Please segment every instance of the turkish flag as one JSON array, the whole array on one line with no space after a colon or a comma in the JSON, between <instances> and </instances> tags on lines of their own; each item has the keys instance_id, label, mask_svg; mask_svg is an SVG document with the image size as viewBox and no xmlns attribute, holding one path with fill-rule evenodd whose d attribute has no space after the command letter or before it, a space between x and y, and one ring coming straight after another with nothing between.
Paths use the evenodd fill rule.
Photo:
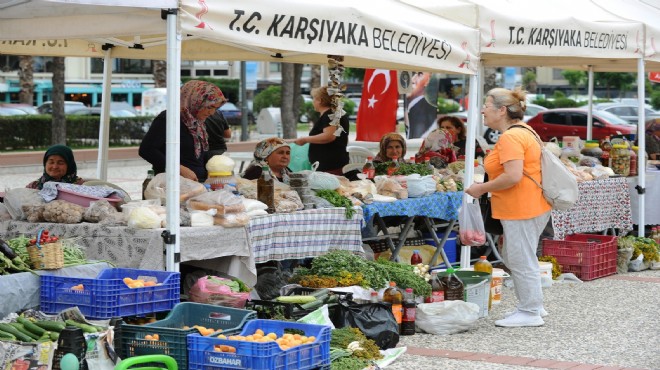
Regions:
<instances>
[{"instance_id":1,"label":"turkish flag","mask_svg":"<svg viewBox=\"0 0 660 370\"><path fill-rule=\"evenodd\" d=\"M396 71L385 70L381 69L367 69L365 73L361 99L357 116L356 129L356 141L366 141L379 142L381 138L384 134L396 131L396 113L398 106L398 95Z\"/></svg>"}]
</instances>

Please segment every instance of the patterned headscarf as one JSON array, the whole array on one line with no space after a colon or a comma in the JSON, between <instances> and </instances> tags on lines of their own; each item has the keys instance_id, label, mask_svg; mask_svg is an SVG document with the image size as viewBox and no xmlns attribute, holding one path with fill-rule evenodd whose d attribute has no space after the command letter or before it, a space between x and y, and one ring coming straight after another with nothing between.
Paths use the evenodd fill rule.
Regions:
<instances>
[{"instance_id":1,"label":"patterned headscarf","mask_svg":"<svg viewBox=\"0 0 660 370\"><path fill-rule=\"evenodd\" d=\"M48 148L43 159L44 171L41 177L37 180L36 187L38 189L43 189L44 182L52 181L75 184L79 179L77 175L77 167L72 150L68 146L57 144L59 145L54 145ZM59 155L67 162L67 173L60 179L56 179L47 174L45 168L48 158L53 155Z\"/></svg>"},{"instance_id":2,"label":"patterned headscarf","mask_svg":"<svg viewBox=\"0 0 660 370\"><path fill-rule=\"evenodd\" d=\"M397 141L401 143L402 149L401 157L397 160L401 162L405 161L405 157L407 148L405 139L401 135L397 133L392 132L384 135L380 141L379 148L379 152L373 161L380 162L388 162L392 160L387 157L387 147L391 141Z\"/></svg>"},{"instance_id":3,"label":"patterned headscarf","mask_svg":"<svg viewBox=\"0 0 660 370\"><path fill-rule=\"evenodd\" d=\"M208 82L196 80L192 80L182 85L180 93L180 110L181 108L180 120L186 127L192 136L195 150L195 156L199 158L202 152L208 150L208 138L204 122L198 121L196 117L200 110L213 107L218 107L227 101L222 92L216 85Z\"/></svg>"},{"instance_id":4,"label":"patterned headscarf","mask_svg":"<svg viewBox=\"0 0 660 370\"><path fill-rule=\"evenodd\" d=\"M453 135L448 131L444 129L436 129L430 133L424 140L422 149L424 152L429 151L438 152L448 148L453 148Z\"/></svg>"},{"instance_id":5,"label":"patterned headscarf","mask_svg":"<svg viewBox=\"0 0 660 370\"><path fill-rule=\"evenodd\" d=\"M262 167L268 165L266 159L274 152L278 149L282 147L290 147L290 145L282 139L277 137L273 137L260 141L256 146L254 152L254 158L248 167L255 166ZM282 176L285 183L288 183L288 172L285 168L282 172Z\"/></svg>"}]
</instances>

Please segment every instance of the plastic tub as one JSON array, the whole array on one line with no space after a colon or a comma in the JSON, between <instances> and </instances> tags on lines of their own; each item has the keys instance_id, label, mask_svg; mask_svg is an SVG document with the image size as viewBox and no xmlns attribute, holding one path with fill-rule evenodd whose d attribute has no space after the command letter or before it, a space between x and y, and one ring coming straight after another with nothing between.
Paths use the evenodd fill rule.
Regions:
<instances>
[{"instance_id":1,"label":"plastic tub","mask_svg":"<svg viewBox=\"0 0 660 370\"><path fill-rule=\"evenodd\" d=\"M89 207L90 203L94 201L103 200L107 201L116 208L118 208L118 205L124 200L116 194L111 194L110 197L104 198L73 192L66 189L59 188L58 191L57 200L63 200L72 203L77 204L84 207Z\"/></svg>"},{"instance_id":2,"label":"plastic tub","mask_svg":"<svg viewBox=\"0 0 660 370\"><path fill-rule=\"evenodd\" d=\"M498 268L493 268L493 273L492 277L491 288L492 304L501 304L501 296L503 283L503 279L510 276L502 269Z\"/></svg>"}]
</instances>

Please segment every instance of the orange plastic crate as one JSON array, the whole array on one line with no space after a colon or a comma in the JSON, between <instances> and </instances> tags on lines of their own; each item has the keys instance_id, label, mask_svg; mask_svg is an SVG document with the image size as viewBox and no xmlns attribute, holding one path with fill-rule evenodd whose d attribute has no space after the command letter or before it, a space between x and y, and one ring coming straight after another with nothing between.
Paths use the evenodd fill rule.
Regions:
<instances>
[{"instance_id":1,"label":"orange plastic crate","mask_svg":"<svg viewBox=\"0 0 660 370\"><path fill-rule=\"evenodd\" d=\"M543 254L553 256L562 267L562 272L569 273L573 273L582 280L587 281L614 274L616 273L617 265L617 236L586 234L575 234L567 236L565 240L555 240L547 239L543 240Z\"/></svg>"}]
</instances>

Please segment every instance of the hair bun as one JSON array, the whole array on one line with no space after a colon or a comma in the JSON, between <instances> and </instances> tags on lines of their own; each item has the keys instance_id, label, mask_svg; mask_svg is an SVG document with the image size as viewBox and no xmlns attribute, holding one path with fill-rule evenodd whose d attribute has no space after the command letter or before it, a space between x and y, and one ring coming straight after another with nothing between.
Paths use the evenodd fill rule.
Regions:
<instances>
[{"instance_id":1,"label":"hair bun","mask_svg":"<svg viewBox=\"0 0 660 370\"><path fill-rule=\"evenodd\" d=\"M526 104L525 100L520 100L520 105L523 111L527 110L526 109Z\"/></svg>"}]
</instances>

